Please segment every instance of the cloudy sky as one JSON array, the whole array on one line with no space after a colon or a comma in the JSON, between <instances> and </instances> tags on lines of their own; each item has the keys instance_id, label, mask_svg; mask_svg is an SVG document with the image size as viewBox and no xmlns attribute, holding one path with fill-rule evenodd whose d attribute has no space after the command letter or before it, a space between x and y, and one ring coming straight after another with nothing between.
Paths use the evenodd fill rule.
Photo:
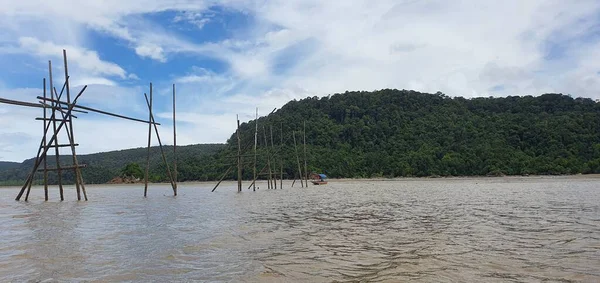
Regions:
<instances>
[{"instance_id":1,"label":"cloudy sky","mask_svg":"<svg viewBox=\"0 0 600 283\"><path fill-rule=\"evenodd\" d=\"M236 113L244 122L252 118L256 106L266 113L290 100L352 90L373 90L385 88L411 89L428 92L442 91L448 95L470 97L478 96L537 95L547 92L559 92L576 96L600 98L600 1L529 0L501 1L461 0L380 0L376 1L316 0L226 0L222 1L182 0L19 0L0 0L0 97L35 102L35 97L42 94L42 79L48 76L48 59L53 61L55 84L61 84L64 79L62 64L62 49L66 49L69 57L69 70L74 92L89 85L78 103L141 118L147 117L143 93L149 91L149 82L154 83L155 111L166 143L173 143L170 136L171 84L176 83L178 96L178 144L223 143L234 130ZM82 114L74 123L79 154L146 146L147 128L144 124L90 114ZM41 115L40 110L0 104L0 160L19 161L34 156L40 141L42 125L33 119Z\"/></svg>"}]
</instances>

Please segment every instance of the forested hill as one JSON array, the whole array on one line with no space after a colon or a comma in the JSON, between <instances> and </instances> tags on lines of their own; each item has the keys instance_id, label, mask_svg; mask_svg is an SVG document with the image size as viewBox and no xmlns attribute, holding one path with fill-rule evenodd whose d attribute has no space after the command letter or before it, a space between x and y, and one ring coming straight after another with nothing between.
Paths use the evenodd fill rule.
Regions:
<instances>
[{"instance_id":1,"label":"forested hill","mask_svg":"<svg viewBox=\"0 0 600 283\"><path fill-rule=\"evenodd\" d=\"M137 163L141 168L145 168L147 160L147 148L130 149L83 155L77 155L79 163L88 165L82 171L85 183L105 183L113 178L121 175L124 168L131 163ZM180 179L201 179L197 172L207 171L206 166L212 166L215 153L224 148L225 144L196 144L198 145L177 146L178 166ZM29 159L21 163L6 162L6 164L0 163L0 184L9 185L22 185L33 167L34 159ZM161 153L159 147L151 147L150 154L150 181L164 181L166 176ZM170 166L172 165L173 147L164 145L163 149ZM74 180L72 170L68 170L63 173L65 183L71 184ZM62 166L72 166L72 157L68 155L60 158ZM53 172L49 172L49 184L57 184L57 175ZM48 167L55 167L55 156L48 156ZM36 183L41 183L42 173L37 173Z\"/></svg>"},{"instance_id":2,"label":"forested hill","mask_svg":"<svg viewBox=\"0 0 600 283\"><path fill-rule=\"evenodd\" d=\"M272 157L270 167L284 170L284 177L291 178L298 175L298 165L304 169L303 122L306 123L307 162L309 172L327 173L331 177L347 177L449 176L600 173L600 104L586 98L574 98L559 94L546 94L535 97L530 96L498 98L451 98L441 93L433 94L386 89L372 92L348 92L320 98L315 97L289 102L280 109L258 120L258 149L257 166L259 171L267 165L267 149ZM225 172L228 179L236 178L237 170L227 171L235 162L237 154L237 137L234 132L226 144L202 145L178 147L178 177L179 181L216 180ZM126 165L136 162L141 168L145 168L146 148L79 156L80 162L89 165L83 170L85 183L103 183L121 174ZM241 124L241 147L244 166L243 174L246 181L252 178L254 135L256 128L256 120ZM0 164L0 184L22 184L31 169L33 159L20 164ZM151 181L168 181L159 150L156 146L152 150ZM167 159L172 161L172 147L166 147ZM60 159L65 165L70 163L70 157L65 156ZM55 183L56 175L50 174L50 182ZM294 132L297 145L294 150ZM73 177L67 173L66 181Z\"/></svg>"},{"instance_id":3,"label":"forested hill","mask_svg":"<svg viewBox=\"0 0 600 283\"><path fill-rule=\"evenodd\" d=\"M2 170L14 168L18 167L20 164L16 162L10 162L0 161L0 170Z\"/></svg>"},{"instance_id":4,"label":"forested hill","mask_svg":"<svg viewBox=\"0 0 600 283\"><path fill-rule=\"evenodd\" d=\"M302 131L302 122L306 120L309 171L323 172L333 177L363 177L496 175L600 173L600 105L591 99L577 98L559 94L546 94L535 97L530 96L498 98L451 98L441 93L429 94L412 91L387 89L373 92L348 92L321 98L316 97L290 102L271 115L259 119L259 132L264 125L268 134L273 125L275 145L280 141L280 126L283 125L284 141L287 145L286 170L288 175L298 171L294 153L291 130ZM242 125L242 145L253 144L255 125L252 121ZM235 133L228 141L230 153L236 149ZM303 151L301 146L298 150L302 164Z\"/></svg>"}]
</instances>

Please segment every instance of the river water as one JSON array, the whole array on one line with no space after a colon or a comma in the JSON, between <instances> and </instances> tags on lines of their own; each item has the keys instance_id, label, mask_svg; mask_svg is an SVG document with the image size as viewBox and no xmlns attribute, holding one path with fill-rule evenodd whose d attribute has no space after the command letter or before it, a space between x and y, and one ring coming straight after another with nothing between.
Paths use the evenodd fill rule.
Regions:
<instances>
[{"instance_id":1,"label":"river water","mask_svg":"<svg viewBox=\"0 0 600 283\"><path fill-rule=\"evenodd\" d=\"M284 184L284 190L265 190L266 183L256 192L236 193L235 183L226 183L211 194L212 183L179 184L180 196L172 197L168 185L151 185L148 198L143 198L143 185L88 186L89 202L76 202L73 188L66 189L66 201L59 203L56 188L51 188L51 200L44 203L42 189L34 187L29 203L13 201L19 188L0 188L0 282L80 282L113 282L117 281L144 282L391 282L600 282L600 179L570 177L566 178L519 178L439 179L384 181L331 181L328 185L305 188Z\"/></svg>"}]
</instances>

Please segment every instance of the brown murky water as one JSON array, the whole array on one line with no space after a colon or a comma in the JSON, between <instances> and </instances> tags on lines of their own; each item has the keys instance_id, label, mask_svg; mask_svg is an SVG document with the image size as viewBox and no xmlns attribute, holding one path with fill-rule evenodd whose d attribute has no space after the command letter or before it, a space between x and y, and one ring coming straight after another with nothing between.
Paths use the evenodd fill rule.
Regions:
<instances>
[{"instance_id":1,"label":"brown murky water","mask_svg":"<svg viewBox=\"0 0 600 283\"><path fill-rule=\"evenodd\" d=\"M151 186L149 198L143 199L141 186L88 186L89 202L75 202L73 189L67 191L68 201L57 203L56 189L51 190L53 201L45 203L40 189L36 188L29 203L13 201L18 188L0 189L0 282L77 281L106 282L123 281L150 282L184 281L303 282L541 282L600 282L600 179L570 178L495 178L491 179L377 181L333 181L325 186L313 186L303 189L286 186L284 190L235 193L234 183L229 183L210 194L211 184L180 184L180 196L171 198L169 187L162 185Z\"/></svg>"}]
</instances>

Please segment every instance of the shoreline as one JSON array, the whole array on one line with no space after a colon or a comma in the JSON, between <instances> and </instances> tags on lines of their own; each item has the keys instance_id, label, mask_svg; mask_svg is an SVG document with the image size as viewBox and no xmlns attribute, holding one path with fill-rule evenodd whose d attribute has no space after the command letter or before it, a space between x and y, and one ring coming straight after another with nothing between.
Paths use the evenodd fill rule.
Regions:
<instances>
[{"instance_id":1,"label":"shoreline","mask_svg":"<svg viewBox=\"0 0 600 283\"><path fill-rule=\"evenodd\" d=\"M600 174L577 174L575 175L532 175L526 176L518 175L496 176L460 176L438 177L409 177L379 178L329 178L328 181L336 183L357 182L391 182L414 181L484 181L503 180L507 181L530 180L583 180L588 179L593 180L597 179L600 180ZM110 183L86 184L86 186L106 186L110 187L115 186L139 186L144 184L143 182L141 183ZM218 181L184 181L182 182L178 182L178 184L214 184ZM0 188L15 188L23 186L21 185L9 185L5 186L0 186ZM166 182L162 183L149 183L149 185L165 185L169 186L170 182ZM235 180L224 180L223 183L236 182ZM292 182L294 179L284 179L285 182ZM264 182L267 180L257 180L257 182ZM66 186L74 186L74 184L67 184ZM245 183L251 180L244 180ZM48 185L52 187L57 185Z\"/></svg>"}]
</instances>

